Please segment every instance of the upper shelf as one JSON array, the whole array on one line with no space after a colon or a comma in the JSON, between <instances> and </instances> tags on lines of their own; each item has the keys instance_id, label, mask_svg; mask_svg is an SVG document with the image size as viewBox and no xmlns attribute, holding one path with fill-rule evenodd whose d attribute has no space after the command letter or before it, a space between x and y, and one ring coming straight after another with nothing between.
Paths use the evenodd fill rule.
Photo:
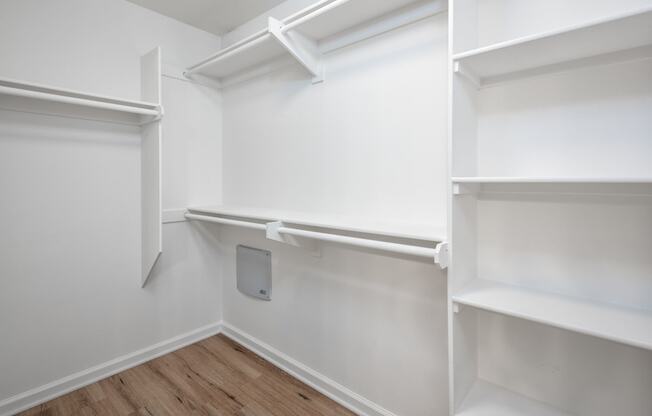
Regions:
<instances>
[{"instance_id":1,"label":"upper shelf","mask_svg":"<svg viewBox=\"0 0 652 416\"><path fill-rule=\"evenodd\" d=\"M633 177L629 178L605 177L519 177L453 177L452 182L457 183L487 184L502 183L531 183L554 184L563 184L565 183L572 184L652 184L652 177Z\"/></svg>"},{"instance_id":2,"label":"upper shelf","mask_svg":"<svg viewBox=\"0 0 652 416\"><path fill-rule=\"evenodd\" d=\"M161 106L157 103L128 100L112 97L59 88L9 79L0 79L0 104L4 107L7 103L13 109L26 110L24 109L34 110L35 103L41 103L37 110L49 113L65 115L72 115L82 118L93 118L107 120L115 119L122 122L131 122L138 124L159 118L162 114ZM66 111L59 111L54 107L67 106Z\"/></svg>"},{"instance_id":3,"label":"upper shelf","mask_svg":"<svg viewBox=\"0 0 652 416\"><path fill-rule=\"evenodd\" d=\"M481 279L477 279L452 296L453 302L557 327L646 349L652 349L652 311L627 308L616 305L592 301L499 283Z\"/></svg>"},{"instance_id":4,"label":"upper shelf","mask_svg":"<svg viewBox=\"0 0 652 416\"><path fill-rule=\"evenodd\" d=\"M445 3L441 0L426 2L415 0L323 0L280 21L270 17L268 27L212 55L187 69L186 76L201 75L220 81L250 72L255 68L263 66L284 56L293 58L311 74L315 83L323 80L323 71L321 65L321 56L320 41L327 39L360 25L402 10L412 5L419 6L417 11L410 10L401 18L396 18L394 23L369 33L366 37L375 35L445 9Z\"/></svg>"},{"instance_id":5,"label":"upper shelf","mask_svg":"<svg viewBox=\"0 0 652 416\"><path fill-rule=\"evenodd\" d=\"M453 55L457 71L465 74L474 80L479 86L498 81L505 77L516 77L529 74L533 71L545 72L562 70L568 67L572 67L581 60L599 56L612 60L614 53L625 51L634 51L634 55L650 53L646 46L652 45L652 6L585 24L573 26L550 32L525 37L471 50ZM632 54L626 54L630 59Z\"/></svg>"},{"instance_id":6,"label":"upper shelf","mask_svg":"<svg viewBox=\"0 0 652 416\"><path fill-rule=\"evenodd\" d=\"M188 210L194 213L201 213L251 219L262 221L281 221L288 224L293 224L302 226L332 229L348 232L370 234L388 237L439 242L446 241L447 237L445 227L430 225L380 222L357 218L329 215L321 215L273 210L226 206L212 206L208 207L193 207Z\"/></svg>"},{"instance_id":7,"label":"upper shelf","mask_svg":"<svg viewBox=\"0 0 652 416\"><path fill-rule=\"evenodd\" d=\"M287 53L283 47L278 43L267 29L251 36L227 48L223 49L216 54L193 66L187 69L186 74L189 75L198 74L217 79L220 79L234 74L241 70L253 67L263 62L270 61Z\"/></svg>"}]
</instances>

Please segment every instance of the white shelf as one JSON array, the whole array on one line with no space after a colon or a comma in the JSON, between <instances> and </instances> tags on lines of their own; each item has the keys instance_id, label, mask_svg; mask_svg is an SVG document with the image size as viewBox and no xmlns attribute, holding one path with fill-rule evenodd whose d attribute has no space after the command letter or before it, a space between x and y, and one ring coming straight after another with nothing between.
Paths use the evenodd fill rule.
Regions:
<instances>
[{"instance_id":1,"label":"white shelf","mask_svg":"<svg viewBox=\"0 0 652 416\"><path fill-rule=\"evenodd\" d=\"M455 414L459 416L571 416L569 414L538 401L533 400L521 395L491 383L481 380L477 380L474 384L464 400L462 404Z\"/></svg>"},{"instance_id":2,"label":"white shelf","mask_svg":"<svg viewBox=\"0 0 652 416\"><path fill-rule=\"evenodd\" d=\"M276 61L285 56L293 59L303 66L313 77L314 82L323 81L323 71L321 65L322 52L319 42L333 37L337 34L347 34L349 29L386 17L391 13L406 10L403 15L380 27L373 28L367 34L359 34L349 39L350 43L361 40L440 12L446 9L445 1L439 0L425 3L419 0L384 0L380 2L376 0L322 0L307 8L280 21L270 18L268 27L212 55L187 69L185 74L190 77L198 75L208 77L227 84L248 74L257 74L256 70L274 66ZM414 10L407 10L410 5L415 5ZM334 49L331 44L329 50Z\"/></svg>"},{"instance_id":3,"label":"white shelf","mask_svg":"<svg viewBox=\"0 0 652 416\"><path fill-rule=\"evenodd\" d=\"M279 42L266 30L264 30L253 35L240 42L222 50L216 54L193 66L187 69L187 74L193 74L194 73L217 79L221 79L230 76L257 66L265 62L271 61L287 54L287 52Z\"/></svg>"},{"instance_id":4,"label":"white shelf","mask_svg":"<svg viewBox=\"0 0 652 416\"><path fill-rule=\"evenodd\" d=\"M125 122L130 119L118 116L125 115L129 117L135 116L134 122L138 121L147 122L162 116L161 107L158 103L130 100L94 94L5 78L0 78L0 93L2 108L48 113L83 118L92 118L95 113L99 112L108 114L113 113L119 113L115 120ZM110 117L96 117L109 122ZM58 107L62 106L68 107L62 110Z\"/></svg>"},{"instance_id":5,"label":"white shelf","mask_svg":"<svg viewBox=\"0 0 652 416\"><path fill-rule=\"evenodd\" d=\"M508 285L481 279L476 279L458 293L453 295L452 300L456 303L520 318L572 331L610 340L629 345L646 349L652 349L652 311L626 308L610 304L597 302Z\"/></svg>"},{"instance_id":6,"label":"white shelf","mask_svg":"<svg viewBox=\"0 0 652 416\"><path fill-rule=\"evenodd\" d=\"M480 86L510 74L515 75L536 69L563 70L565 64L572 68L574 62L584 59L599 56L607 56L614 53L640 48L640 54L648 54L650 50L643 48L652 44L652 7L648 7L609 18L546 33L529 36L460 53L453 55L453 59L460 67L459 72L466 73ZM628 54L628 60L633 57Z\"/></svg>"},{"instance_id":7,"label":"white shelf","mask_svg":"<svg viewBox=\"0 0 652 416\"><path fill-rule=\"evenodd\" d=\"M529 193L609 195L652 196L652 178L640 177L623 178L605 177L600 178L560 177L452 177L454 195L489 193Z\"/></svg>"},{"instance_id":8,"label":"white shelf","mask_svg":"<svg viewBox=\"0 0 652 416\"><path fill-rule=\"evenodd\" d=\"M306 213L228 206L210 206L208 207L192 207L188 210L193 213L210 214L249 219L268 222L275 221L281 221L285 223L309 227L323 228L341 231L376 235L388 237L438 242L447 241L446 227L429 224L416 224L396 223L340 216L311 214Z\"/></svg>"},{"instance_id":9,"label":"white shelf","mask_svg":"<svg viewBox=\"0 0 652 416\"><path fill-rule=\"evenodd\" d=\"M499 184L503 183L508 184L526 184L530 183L534 184L538 183L547 184L652 184L652 178L648 177L617 178L611 177L591 178L587 177L583 178L577 177L453 177L452 181L456 183L485 184Z\"/></svg>"}]
</instances>

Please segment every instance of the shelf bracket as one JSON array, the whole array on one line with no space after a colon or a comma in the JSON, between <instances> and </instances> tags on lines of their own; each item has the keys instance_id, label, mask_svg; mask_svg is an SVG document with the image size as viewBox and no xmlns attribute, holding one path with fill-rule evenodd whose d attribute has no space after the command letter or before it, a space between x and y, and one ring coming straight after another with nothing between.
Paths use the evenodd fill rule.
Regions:
<instances>
[{"instance_id":1,"label":"shelf bracket","mask_svg":"<svg viewBox=\"0 0 652 416\"><path fill-rule=\"evenodd\" d=\"M439 265L440 269L446 269L449 265L449 247L447 242L441 242L436 245L435 250L434 262Z\"/></svg>"},{"instance_id":2,"label":"shelf bracket","mask_svg":"<svg viewBox=\"0 0 652 416\"><path fill-rule=\"evenodd\" d=\"M480 78L471 70L458 61L453 62L453 69L455 73L460 75L464 77L468 80L478 89L482 88L482 83Z\"/></svg>"},{"instance_id":3,"label":"shelf bracket","mask_svg":"<svg viewBox=\"0 0 652 416\"><path fill-rule=\"evenodd\" d=\"M324 71L318 46L315 41L295 31L286 31L282 22L269 16L268 22L270 34L289 52L292 57L302 65L313 77L312 81L313 85L324 81Z\"/></svg>"},{"instance_id":4,"label":"shelf bracket","mask_svg":"<svg viewBox=\"0 0 652 416\"><path fill-rule=\"evenodd\" d=\"M314 240L311 240L283 234L278 232L278 230L286 225L281 221L276 221L274 222L266 223L266 238L304 249L312 253L313 257L321 257L321 251Z\"/></svg>"}]
</instances>

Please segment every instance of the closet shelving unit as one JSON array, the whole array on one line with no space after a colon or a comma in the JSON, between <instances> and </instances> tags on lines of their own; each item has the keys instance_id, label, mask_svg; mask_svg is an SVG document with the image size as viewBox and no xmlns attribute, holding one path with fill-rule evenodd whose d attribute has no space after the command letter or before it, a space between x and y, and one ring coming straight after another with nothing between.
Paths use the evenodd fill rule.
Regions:
<instances>
[{"instance_id":1,"label":"closet shelving unit","mask_svg":"<svg viewBox=\"0 0 652 416\"><path fill-rule=\"evenodd\" d=\"M162 250L161 170L161 120L163 116L163 110L161 102L161 53L159 47L141 57L141 101L130 100L4 78L0 78L0 109L4 110L122 124L139 126L142 138L141 149L141 284L144 286Z\"/></svg>"},{"instance_id":2,"label":"closet shelving unit","mask_svg":"<svg viewBox=\"0 0 652 416\"><path fill-rule=\"evenodd\" d=\"M566 12L576 20L570 25L555 27L554 13L537 17L532 27L547 29L540 33L527 33L526 25L510 25L497 29L482 19L486 16L507 21L531 18L525 10L500 0L451 0L449 5L451 72L450 113L451 184L450 211L449 327L451 415L478 416L645 415L652 404L645 395L630 394L641 381L632 376L636 367L649 365L649 360L636 363L615 377L604 352L635 348L639 357L652 353L652 301L642 294L652 291L650 252L652 248L652 147L648 144L652 131L649 115L652 102L652 1L596 2L594 10L586 10L587 4L533 1L533 9ZM603 392L600 397L580 394L577 388ZM563 393L573 391L573 401Z\"/></svg>"},{"instance_id":3,"label":"closet shelving unit","mask_svg":"<svg viewBox=\"0 0 652 416\"><path fill-rule=\"evenodd\" d=\"M446 242L446 231L444 227L409 224L398 224L378 223L357 219L292 212L223 206L189 208L185 216L188 220L195 220L235 226L265 231L268 238L278 241L295 245L301 245L291 239L297 237L366 248L431 259L442 268L446 268L448 264L448 247Z\"/></svg>"},{"instance_id":4,"label":"closet shelving unit","mask_svg":"<svg viewBox=\"0 0 652 416\"><path fill-rule=\"evenodd\" d=\"M302 66L311 75L314 84L323 81L325 72L320 57L327 52L430 16L445 10L446 1L392 0L322 0L280 21L269 16L267 27L240 41L221 50L215 54L188 68L184 74L188 77L206 77L224 85L262 73L267 72L285 58L291 59ZM373 23L367 30L356 32L358 25Z\"/></svg>"}]
</instances>

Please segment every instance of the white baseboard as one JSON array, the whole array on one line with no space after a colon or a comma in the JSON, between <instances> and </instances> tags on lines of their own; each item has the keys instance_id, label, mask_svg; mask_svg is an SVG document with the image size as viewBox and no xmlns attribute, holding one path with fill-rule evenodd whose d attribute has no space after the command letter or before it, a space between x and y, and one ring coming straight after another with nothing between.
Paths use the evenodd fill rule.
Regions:
<instances>
[{"instance_id":1,"label":"white baseboard","mask_svg":"<svg viewBox=\"0 0 652 416\"><path fill-rule=\"evenodd\" d=\"M0 416L10 416L103 379L130 368L217 334L221 332L221 323L215 323L164 341L71 375L4 400L0 402Z\"/></svg>"},{"instance_id":2,"label":"white baseboard","mask_svg":"<svg viewBox=\"0 0 652 416\"><path fill-rule=\"evenodd\" d=\"M285 371L316 390L360 416L396 416L395 414L372 402L334 381L259 340L223 321L222 326L222 334L241 344L277 367Z\"/></svg>"},{"instance_id":3,"label":"white baseboard","mask_svg":"<svg viewBox=\"0 0 652 416\"><path fill-rule=\"evenodd\" d=\"M214 335L222 333L326 396L360 416L396 416L395 414L370 401L283 353L227 323L215 323L164 341L71 375L4 400L0 402L0 416L10 416L121 372Z\"/></svg>"}]
</instances>

